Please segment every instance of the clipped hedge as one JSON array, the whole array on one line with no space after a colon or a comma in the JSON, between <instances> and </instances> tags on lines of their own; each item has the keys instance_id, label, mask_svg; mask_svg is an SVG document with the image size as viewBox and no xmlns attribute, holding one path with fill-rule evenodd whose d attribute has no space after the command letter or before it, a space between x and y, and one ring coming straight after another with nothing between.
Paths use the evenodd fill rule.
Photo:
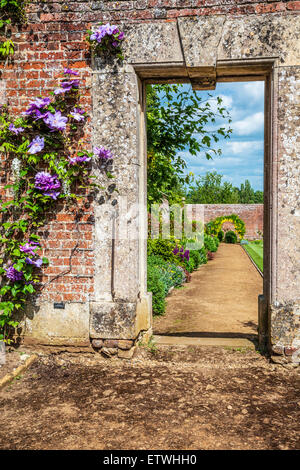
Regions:
<instances>
[{"instance_id":1,"label":"clipped hedge","mask_svg":"<svg viewBox=\"0 0 300 470\"><path fill-rule=\"evenodd\" d=\"M228 243L233 244L237 243L237 236L235 232L233 231L228 231L227 233L226 231L225 238L225 242Z\"/></svg>"}]
</instances>

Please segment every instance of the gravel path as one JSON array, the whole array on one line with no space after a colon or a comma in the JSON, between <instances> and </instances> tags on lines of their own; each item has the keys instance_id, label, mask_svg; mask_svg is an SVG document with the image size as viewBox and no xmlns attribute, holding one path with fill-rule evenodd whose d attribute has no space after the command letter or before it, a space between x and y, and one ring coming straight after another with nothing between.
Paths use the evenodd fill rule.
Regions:
<instances>
[{"instance_id":1,"label":"gravel path","mask_svg":"<svg viewBox=\"0 0 300 470\"><path fill-rule=\"evenodd\" d=\"M240 245L220 244L214 260L210 261L205 265L200 266L199 270L192 274L192 280L189 284L185 284L183 288L173 290L167 301L167 307L165 315L154 319L154 332L159 335L174 334L204 337L255 338L257 332L258 304L258 296L263 290L263 280Z\"/></svg>"}]
</instances>

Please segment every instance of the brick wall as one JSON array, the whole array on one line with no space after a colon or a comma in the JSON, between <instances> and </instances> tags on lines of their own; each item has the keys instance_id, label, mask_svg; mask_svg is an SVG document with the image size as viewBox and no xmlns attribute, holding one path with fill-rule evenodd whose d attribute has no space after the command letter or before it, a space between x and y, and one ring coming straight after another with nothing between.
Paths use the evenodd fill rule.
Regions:
<instances>
[{"instance_id":1,"label":"brick wall","mask_svg":"<svg viewBox=\"0 0 300 470\"><path fill-rule=\"evenodd\" d=\"M12 38L16 46L14 59L9 62L0 62L1 83L0 104L8 103L11 111L15 116L24 110L30 100L40 95L46 96L57 84L57 77L65 65L80 71L82 99L80 104L92 116L91 80L90 55L85 41L86 29L100 21L104 21L128 23L149 21L168 22L175 22L177 17L183 16L220 15L259 15L267 12L284 15L294 10L300 10L300 1L227 0L174 0L86 1L71 1L52 0L45 2L27 2L28 24L12 28ZM93 295L93 270L94 256L93 233L93 205L91 201L71 214L62 208L59 213L51 214L51 223L41 231L45 239L45 255L49 257L50 267L45 270L43 297L50 300L85 301ZM231 209L230 212L238 212L252 230L256 230L256 221L262 219L262 207L248 206L246 213ZM89 146L90 120L86 127L86 139ZM5 177L1 174L1 183L5 183ZM216 209L214 216L219 214ZM261 228L258 221L257 226Z\"/></svg>"},{"instance_id":2,"label":"brick wall","mask_svg":"<svg viewBox=\"0 0 300 470\"><path fill-rule=\"evenodd\" d=\"M255 239L259 237L257 231L263 232L263 204L212 204L210 205L205 205L204 212L205 223L206 223L220 216L235 214L239 216L245 223L246 227L246 231L245 238L250 239ZM225 225L224 223L224 228L228 228Z\"/></svg>"}]
</instances>

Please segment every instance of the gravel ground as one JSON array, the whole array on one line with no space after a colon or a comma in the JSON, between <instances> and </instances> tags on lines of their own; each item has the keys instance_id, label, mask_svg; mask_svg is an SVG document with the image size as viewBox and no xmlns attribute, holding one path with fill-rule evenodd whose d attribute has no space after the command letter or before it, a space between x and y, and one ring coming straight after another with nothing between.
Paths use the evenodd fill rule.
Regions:
<instances>
[{"instance_id":1,"label":"gravel ground","mask_svg":"<svg viewBox=\"0 0 300 470\"><path fill-rule=\"evenodd\" d=\"M300 407L299 384L299 374L297 369L287 369L269 362L255 351L226 349L214 347L161 347L151 352L146 348L140 348L132 361L105 360L98 356L67 354L43 356L18 380L0 391L1 422L0 431L0 449L160 449L299 449L299 413Z\"/></svg>"}]
</instances>

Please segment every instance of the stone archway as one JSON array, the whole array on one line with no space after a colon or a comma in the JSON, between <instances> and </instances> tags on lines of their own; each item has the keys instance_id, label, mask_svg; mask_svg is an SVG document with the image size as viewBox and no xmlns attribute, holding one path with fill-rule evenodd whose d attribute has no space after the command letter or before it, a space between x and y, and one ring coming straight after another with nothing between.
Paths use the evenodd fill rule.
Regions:
<instances>
[{"instance_id":1,"label":"stone archway","mask_svg":"<svg viewBox=\"0 0 300 470\"><path fill-rule=\"evenodd\" d=\"M92 339L136 339L141 332L151 331L151 301L146 289L146 239L147 233L145 139L145 84L164 82L190 82L195 89L213 89L217 81L265 80L265 164L264 267L264 291L259 300L259 339L262 346L267 344L272 353L284 355L287 359L299 348L299 292L300 272L297 262L297 235L299 231L299 211L297 193L297 156L295 149L297 110L294 98L299 72L299 51L295 50L298 19L296 15L278 16L269 15L242 17L228 17L221 15L211 17L179 18L177 23L151 23L126 26L125 60L122 66L116 63L106 64L99 58L95 58L93 77L94 111L94 144L101 140L123 157L116 169L120 195L126 196L129 204L139 204L140 209L137 217L129 222L136 224L139 239L125 243L117 240L114 245L114 263L112 267L111 253L97 236L99 264L111 267L108 277L96 276L95 283L102 287L94 301L90 303L90 335ZM96 214L96 225L103 225L104 215L100 206Z\"/></svg>"}]
</instances>

